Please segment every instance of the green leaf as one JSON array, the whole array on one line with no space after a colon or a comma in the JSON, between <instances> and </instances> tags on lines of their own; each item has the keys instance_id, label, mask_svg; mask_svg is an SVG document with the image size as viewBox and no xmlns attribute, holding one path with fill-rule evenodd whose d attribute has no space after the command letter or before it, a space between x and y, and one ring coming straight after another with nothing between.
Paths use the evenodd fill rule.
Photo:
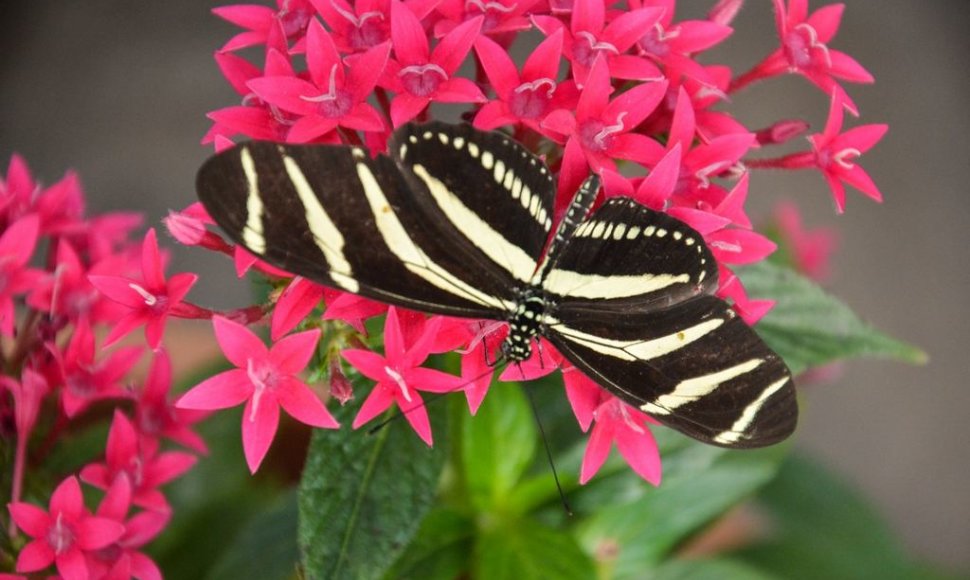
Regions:
<instances>
[{"instance_id":1,"label":"green leaf","mask_svg":"<svg viewBox=\"0 0 970 580\"><path fill-rule=\"evenodd\" d=\"M751 495L774 476L789 447L782 445L753 450L728 450L694 442L685 442L664 456L664 482L656 489L642 484L639 495L630 484L625 486L627 501L604 504L579 526L579 538L589 554L616 550L615 578L634 578L642 575L643 570L656 567L670 551L703 527ZM630 475L619 472L602 484L614 489ZM588 510L588 498L577 494L577 505ZM594 488L590 495L601 497ZM672 434L672 438L687 439Z\"/></svg>"},{"instance_id":2,"label":"green leaf","mask_svg":"<svg viewBox=\"0 0 970 580\"><path fill-rule=\"evenodd\" d=\"M316 431L313 436L300 488L299 503L299 543L307 578L381 578L412 538L433 502L446 456L447 433L445 406L440 404L427 406L433 430L440 437L434 448L428 448L401 416L373 434L348 429L360 403L338 409L338 419L345 427L338 431Z\"/></svg>"},{"instance_id":3,"label":"green leaf","mask_svg":"<svg viewBox=\"0 0 970 580\"><path fill-rule=\"evenodd\" d=\"M650 574L651 580L780 580L782 577L772 575L757 569L745 563L728 559L718 558L711 559L673 560L666 562Z\"/></svg>"},{"instance_id":4,"label":"green leaf","mask_svg":"<svg viewBox=\"0 0 970 580\"><path fill-rule=\"evenodd\" d=\"M480 536L475 555L473 578L484 580L541 580L549 578L560 580L586 580L595 577L593 562L583 551L570 534L549 528L529 520L507 520L501 525L486 531Z\"/></svg>"},{"instance_id":5,"label":"green leaf","mask_svg":"<svg viewBox=\"0 0 970 580\"><path fill-rule=\"evenodd\" d=\"M822 578L844 579L855 578L879 578L885 580L926 580L943 576L915 563L904 552L883 521L858 493L818 465L801 456L791 456L776 479L762 490L758 500L768 511L773 521L772 540L741 552L737 555L760 569L772 571L783 577L795 580Z\"/></svg>"},{"instance_id":6,"label":"green leaf","mask_svg":"<svg viewBox=\"0 0 970 580\"><path fill-rule=\"evenodd\" d=\"M461 445L461 459L468 495L475 510L485 512L503 509L506 504L506 499L530 464L536 452L537 431L531 410L520 385L513 383L497 383L492 385L488 394L475 417L465 415L462 420Z\"/></svg>"},{"instance_id":7,"label":"green leaf","mask_svg":"<svg viewBox=\"0 0 970 580\"><path fill-rule=\"evenodd\" d=\"M474 536L476 529L473 521L457 511L447 508L436 508L429 513L422 522L419 530L414 539L386 576L389 580L399 578L420 578L424 580L451 580L458 577L468 568L468 555L472 552Z\"/></svg>"},{"instance_id":8,"label":"green leaf","mask_svg":"<svg viewBox=\"0 0 970 580\"><path fill-rule=\"evenodd\" d=\"M794 373L843 359L866 356L890 358L916 364L926 363L927 355L918 348L887 336L859 319L844 303L830 295L813 282L785 267L763 262L738 271L750 295L775 299L778 304L757 324L756 329L769 346L781 355Z\"/></svg>"},{"instance_id":9,"label":"green leaf","mask_svg":"<svg viewBox=\"0 0 970 580\"><path fill-rule=\"evenodd\" d=\"M241 529L234 542L206 576L207 580L234 580L240 578L259 578L263 580L283 580L295 577L299 561L299 551L297 545L297 500L295 491L282 495L269 507L249 520L245 527Z\"/></svg>"}]
</instances>

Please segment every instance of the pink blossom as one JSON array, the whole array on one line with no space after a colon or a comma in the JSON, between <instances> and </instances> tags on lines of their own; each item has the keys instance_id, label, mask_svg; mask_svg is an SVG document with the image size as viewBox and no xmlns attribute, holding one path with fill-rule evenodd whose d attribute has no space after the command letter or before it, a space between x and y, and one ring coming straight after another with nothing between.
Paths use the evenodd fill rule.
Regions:
<instances>
[{"instance_id":1,"label":"pink blossom","mask_svg":"<svg viewBox=\"0 0 970 580\"><path fill-rule=\"evenodd\" d=\"M404 3L396 2L391 5L391 33L394 49L395 59L389 60L380 84L396 93L390 104L390 114L393 127L397 128L417 116L433 101L449 103L473 102L480 103L486 100L479 87L469 79L454 76L478 36L483 17L477 17L458 26L442 38L432 52L427 37L417 16Z\"/></svg>"},{"instance_id":2,"label":"pink blossom","mask_svg":"<svg viewBox=\"0 0 970 580\"><path fill-rule=\"evenodd\" d=\"M830 228L809 229L804 227L801 215L795 203L786 202L777 204L774 213L774 220L777 225L782 247L786 249L795 269L818 282L825 282L830 277L831 259L838 246L838 237L836 231Z\"/></svg>"},{"instance_id":3,"label":"pink blossom","mask_svg":"<svg viewBox=\"0 0 970 580\"><path fill-rule=\"evenodd\" d=\"M527 16L538 0L443 0L434 7L444 17L435 22L434 33L435 37L442 37L459 25L464 22L478 17L482 18L481 33L500 37L507 34L526 30L532 26Z\"/></svg>"},{"instance_id":4,"label":"pink blossom","mask_svg":"<svg viewBox=\"0 0 970 580\"><path fill-rule=\"evenodd\" d=\"M338 424L310 388L296 376L307 366L316 349L321 331L317 329L286 336L268 349L262 341L245 326L218 316L213 318L216 339L226 356L237 368L216 375L195 386L177 401L176 406L181 408L207 410L227 408L246 402L242 423L243 446L248 466L252 472L256 471L268 450L278 426L280 407L297 420L312 426L322 428L337 428Z\"/></svg>"},{"instance_id":5,"label":"pink blossom","mask_svg":"<svg viewBox=\"0 0 970 580\"><path fill-rule=\"evenodd\" d=\"M122 473L117 476L109 487L96 512L97 517L113 520L123 525L125 529L124 534L115 542L107 546L87 553L87 562L92 576L99 578L135 578L139 580L162 580L162 574L155 562L138 550L161 532L168 523L171 515L167 512L145 511L128 518L132 497L132 487L127 475Z\"/></svg>"},{"instance_id":6,"label":"pink blossom","mask_svg":"<svg viewBox=\"0 0 970 580\"><path fill-rule=\"evenodd\" d=\"M550 113L541 124L544 128L565 136L566 140L559 180L559 195L563 197L573 192L588 173L588 168L597 173L607 170L616 171L615 158L646 162L648 154L660 147L651 138L633 131L653 110L664 96L667 81L640 83L610 101L609 96L612 89L606 63L603 59L597 59L591 69L579 99L575 114L561 109Z\"/></svg>"},{"instance_id":7,"label":"pink blossom","mask_svg":"<svg viewBox=\"0 0 970 580\"><path fill-rule=\"evenodd\" d=\"M773 0L776 13L776 26L782 46L773 52L749 72L735 80L730 91L735 91L755 80L789 72L801 74L827 94L839 93L843 99L841 103L856 113L856 106L835 79L861 83L870 83L874 80L871 74L856 61L845 53L832 49L827 46L838 30L845 4L832 4L823 7L808 15L808 0L788 0L787 9L783 0Z\"/></svg>"},{"instance_id":8,"label":"pink blossom","mask_svg":"<svg viewBox=\"0 0 970 580\"><path fill-rule=\"evenodd\" d=\"M28 267L38 239L39 227L39 218L35 215L28 215L13 222L0 236L0 335L12 337L14 333L15 315L13 298L31 289L43 277L43 273Z\"/></svg>"},{"instance_id":9,"label":"pink blossom","mask_svg":"<svg viewBox=\"0 0 970 580\"><path fill-rule=\"evenodd\" d=\"M155 350L160 345L167 316L197 317L201 315L198 308L182 301L197 279L197 275L189 273L175 274L166 281L154 227L146 234L142 248L142 278L138 280L120 276L96 275L88 276L91 283L109 298L127 307L129 311L110 331L105 341L105 346L112 344L141 325L145 325L145 337L150 347Z\"/></svg>"},{"instance_id":10,"label":"pink blossom","mask_svg":"<svg viewBox=\"0 0 970 580\"><path fill-rule=\"evenodd\" d=\"M476 114L474 123L477 128L491 130L506 125L521 123L538 133L544 133L540 123L548 113L556 109L573 109L578 99L578 91L573 82L561 83L557 82L562 50L562 30L552 34L539 44L526 60L520 75L507 51L494 41L484 36L475 41L475 50L483 69L497 95L497 99L485 103Z\"/></svg>"},{"instance_id":11,"label":"pink blossom","mask_svg":"<svg viewBox=\"0 0 970 580\"><path fill-rule=\"evenodd\" d=\"M104 463L91 463L82 468L79 475L83 481L100 489L108 489L116 478L123 474L131 481L133 503L150 510L164 512L170 511L169 505L159 487L181 476L195 464L197 458L189 453L178 451L159 452L159 442L155 438L139 433L132 422L121 411L116 409L108 436Z\"/></svg>"},{"instance_id":12,"label":"pink blossom","mask_svg":"<svg viewBox=\"0 0 970 580\"><path fill-rule=\"evenodd\" d=\"M62 239L57 246L56 261L52 274L38 280L29 296L27 301L30 306L53 317L57 316L72 320L85 318L94 322L103 322L118 318L120 308L116 303L106 300L88 280L88 274L113 273L123 270L127 261L123 256L113 255L87 269L71 243Z\"/></svg>"},{"instance_id":13,"label":"pink blossom","mask_svg":"<svg viewBox=\"0 0 970 580\"><path fill-rule=\"evenodd\" d=\"M4 230L20 219L32 214L39 218L38 231L42 235L74 233L84 228L81 220L84 210L83 195L77 175L72 172L66 173L64 177L50 187L45 188L34 179L29 168L23 158L18 155L13 155L9 165L6 180L0 180L0 223Z\"/></svg>"},{"instance_id":14,"label":"pink blossom","mask_svg":"<svg viewBox=\"0 0 970 580\"><path fill-rule=\"evenodd\" d=\"M597 59L602 59L608 70L609 76L620 79L639 80L658 80L664 77L661 71L648 59L627 53L634 45L642 34L658 22L663 12L663 8L641 8L615 14L607 25L606 18L606 4L600 0L574 0L568 29L564 38L566 58L570 61L573 77L577 84L584 85L588 74ZM538 28L547 36L565 27L557 17L539 15L533 17Z\"/></svg>"},{"instance_id":15,"label":"pink blossom","mask_svg":"<svg viewBox=\"0 0 970 580\"><path fill-rule=\"evenodd\" d=\"M606 460L614 442L622 456L636 473L655 486L659 485L661 477L661 462L656 442L647 425L658 423L640 411L628 405L602 389L580 372L574 369L564 373L567 395L579 422L585 432L592 423L592 430L588 441L581 468L580 483L585 483L591 479Z\"/></svg>"},{"instance_id":16,"label":"pink blossom","mask_svg":"<svg viewBox=\"0 0 970 580\"><path fill-rule=\"evenodd\" d=\"M273 28L278 27L287 39L302 36L313 15L313 8L307 0L278 0L276 9L258 5L232 5L213 8L213 13L231 23L245 29L245 32L238 33L222 47L221 51L231 51L259 44L265 44L272 33Z\"/></svg>"},{"instance_id":17,"label":"pink blossom","mask_svg":"<svg viewBox=\"0 0 970 580\"><path fill-rule=\"evenodd\" d=\"M141 388L135 390L135 422L139 432L150 437L170 439L199 453L205 453L207 449L204 440L192 429L192 425L204 418L205 414L200 412L177 408L169 398L172 380L172 370L170 357L163 348L155 352L145 380Z\"/></svg>"},{"instance_id":18,"label":"pink blossom","mask_svg":"<svg viewBox=\"0 0 970 580\"><path fill-rule=\"evenodd\" d=\"M378 45L348 61L349 70L340 56L331 36L318 21L312 20L307 31L307 64L310 75L310 82L295 76L266 76L251 80L248 85L262 100L300 117L289 130L287 140L291 142L307 142L325 135L339 127L363 131L382 131L385 122L380 114L366 101L385 67L390 49L390 43Z\"/></svg>"},{"instance_id":19,"label":"pink blossom","mask_svg":"<svg viewBox=\"0 0 970 580\"><path fill-rule=\"evenodd\" d=\"M706 68L693 59L693 55L711 48L726 39L733 32L729 26L710 20L687 20L673 23L677 0L634 0L630 5L634 7L648 6L664 8L662 15L636 42L641 53L664 67L667 77L672 79L682 74L707 84L714 84Z\"/></svg>"},{"instance_id":20,"label":"pink blossom","mask_svg":"<svg viewBox=\"0 0 970 580\"><path fill-rule=\"evenodd\" d=\"M384 43L390 39L390 29L389 20L390 2L386 0L359 0L349 4L343 0L311 0L331 32L335 44L340 51L346 53L362 52Z\"/></svg>"},{"instance_id":21,"label":"pink blossom","mask_svg":"<svg viewBox=\"0 0 970 580\"><path fill-rule=\"evenodd\" d=\"M429 354L433 342L441 323L440 319L434 318L423 327L423 332L411 342L406 341L397 309L392 307L388 311L384 331L384 355L361 349L348 349L341 352L343 358L365 375L377 383L364 403L354 420L353 427L358 428L389 408L392 404L396 404L417 434L430 446L433 442L428 415L419 392L424 391L441 393L455 391L462 387L462 378L439 371L420 367Z\"/></svg>"},{"instance_id":22,"label":"pink blossom","mask_svg":"<svg viewBox=\"0 0 970 580\"><path fill-rule=\"evenodd\" d=\"M109 518L93 516L84 507L80 485L75 477L69 477L60 483L52 495L48 511L24 502L13 502L7 506L15 524L33 539L20 551L16 566L17 572L37 572L55 563L60 575L67 580L83 580L90 576L84 553L103 548L118 540L124 534L125 526Z\"/></svg>"},{"instance_id":23,"label":"pink blossom","mask_svg":"<svg viewBox=\"0 0 970 580\"><path fill-rule=\"evenodd\" d=\"M69 417L75 416L95 401L112 398L125 398L129 396L121 381L141 356L142 348L131 346L123 347L107 354L96 346L96 339L89 322L82 318L76 325L70 341L65 351L53 350L64 386L60 391L61 401L65 414Z\"/></svg>"}]
</instances>

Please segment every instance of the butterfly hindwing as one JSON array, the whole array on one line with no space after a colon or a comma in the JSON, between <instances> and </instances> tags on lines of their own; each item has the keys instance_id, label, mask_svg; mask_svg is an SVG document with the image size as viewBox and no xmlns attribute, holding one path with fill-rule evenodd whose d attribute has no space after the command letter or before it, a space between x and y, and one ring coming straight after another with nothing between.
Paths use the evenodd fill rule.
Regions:
<instances>
[{"instance_id":1,"label":"butterfly hindwing","mask_svg":"<svg viewBox=\"0 0 970 580\"><path fill-rule=\"evenodd\" d=\"M551 295L544 334L578 368L622 399L692 437L722 446L751 447L767 445L787 437L794 429L797 412L792 381L786 366L733 311L728 304L712 295L718 286L715 261L697 232L675 219L646 208L627 198L612 198L591 215L565 244L545 279L543 288Z\"/></svg>"},{"instance_id":2,"label":"butterfly hindwing","mask_svg":"<svg viewBox=\"0 0 970 580\"><path fill-rule=\"evenodd\" d=\"M594 380L624 400L668 425L702 441L729 447L754 447L767 445L784 439L794 430L797 412L792 380L786 366L721 299L705 295L682 302L673 307L659 311L628 310L581 314L550 328L544 333L565 357Z\"/></svg>"},{"instance_id":3,"label":"butterfly hindwing","mask_svg":"<svg viewBox=\"0 0 970 580\"><path fill-rule=\"evenodd\" d=\"M388 157L369 158L362 150L345 147L280 145L264 142L249 142L213 157L200 170L197 183L199 196L212 217L236 241L270 264L329 286L401 306L431 312L462 316L495 318L508 307L504 301L512 292L510 281L504 276L488 284L467 254L474 251L467 243L442 236L440 219L424 219L399 167Z\"/></svg>"}]
</instances>

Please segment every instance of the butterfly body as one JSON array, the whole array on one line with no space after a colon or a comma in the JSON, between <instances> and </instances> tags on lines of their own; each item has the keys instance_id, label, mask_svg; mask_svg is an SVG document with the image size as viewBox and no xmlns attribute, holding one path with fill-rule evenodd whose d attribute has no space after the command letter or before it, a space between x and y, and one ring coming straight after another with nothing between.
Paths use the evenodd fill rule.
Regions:
<instances>
[{"instance_id":1,"label":"butterfly body","mask_svg":"<svg viewBox=\"0 0 970 580\"><path fill-rule=\"evenodd\" d=\"M523 361L531 355L536 336L543 336L571 363L610 392L670 426L703 441L727 447L757 447L777 442L793 432L797 414L793 385L787 367L715 293L718 285L716 261L699 233L670 216L649 209L628 198L611 198L592 211L599 183L593 176L578 190L553 232L554 179L543 161L501 133L480 132L466 125L431 124L402 126L388 141L388 155L371 158L361 149L336 146L297 146L252 142L214 156L200 171L197 190L209 213L230 236L269 263L325 285L392 304L430 313L509 322L509 332L500 349L508 361Z\"/></svg>"}]
</instances>

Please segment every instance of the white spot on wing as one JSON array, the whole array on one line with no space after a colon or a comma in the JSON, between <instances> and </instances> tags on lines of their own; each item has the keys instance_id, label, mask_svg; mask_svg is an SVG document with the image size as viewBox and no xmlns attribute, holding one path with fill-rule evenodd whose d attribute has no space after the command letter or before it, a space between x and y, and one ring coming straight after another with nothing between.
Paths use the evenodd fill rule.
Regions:
<instances>
[{"instance_id":1,"label":"white spot on wing","mask_svg":"<svg viewBox=\"0 0 970 580\"><path fill-rule=\"evenodd\" d=\"M494 156L488 151L483 151L481 158L481 162L483 166L486 170L491 170L493 166L494 160Z\"/></svg>"},{"instance_id":2,"label":"white spot on wing","mask_svg":"<svg viewBox=\"0 0 970 580\"><path fill-rule=\"evenodd\" d=\"M262 255L266 249L266 241L264 235L263 218L264 208L258 187L258 175L256 171L254 161L248 148L244 146L240 151L240 160L247 184L247 216L246 225L242 233L243 240L247 248L257 254Z\"/></svg>"}]
</instances>

